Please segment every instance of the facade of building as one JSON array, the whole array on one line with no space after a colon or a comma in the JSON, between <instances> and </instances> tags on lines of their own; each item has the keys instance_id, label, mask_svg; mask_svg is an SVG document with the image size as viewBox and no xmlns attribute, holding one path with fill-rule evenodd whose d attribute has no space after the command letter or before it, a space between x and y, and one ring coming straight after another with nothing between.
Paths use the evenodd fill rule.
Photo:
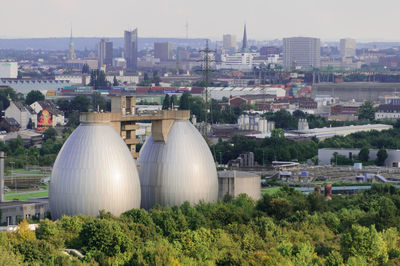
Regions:
<instances>
[{"instance_id":1,"label":"facade of building","mask_svg":"<svg viewBox=\"0 0 400 266\"><path fill-rule=\"evenodd\" d=\"M10 117L6 117L0 120L0 129L2 130L7 129L9 133L10 132L15 132L20 130L20 126L19 124L14 118Z\"/></svg>"},{"instance_id":2,"label":"facade of building","mask_svg":"<svg viewBox=\"0 0 400 266\"><path fill-rule=\"evenodd\" d=\"M340 53L342 57L355 57L356 55L356 40L354 39L347 38L345 39L341 39L340 42Z\"/></svg>"},{"instance_id":3,"label":"facade of building","mask_svg":"<svg viewBox=\"0 0 400 266\"><path fill-rule=\"evenodd\" d=\"M112 66L113 64L113 43L110 41L106 39L101 39L98 45L98 67L100 68L104 66L104 65L108 67Z\"/></svg>"},{"instance_id":4,"label":"facade of building","mask_svg":"<svg viewBox=\"0 0 400 266\"><path fill-rule=\"evenodd\" d=\"M160 59L160 61L167 61L172 59L172 43L168 42L155 42L154 45L154 57Z\"/></svg>"},{"instance_id":5,"label":"facade of building","mask_svg":"<svg viewBox=\"0 0 400 266\"><path fill-rule=\"evenodd\" d=\"M394 104L381 104L377 109L375 113L375 120L383 120L387 119L394 120L400 119L400 105Z\"/></svg>"},{"instance_id":6,"label":"facade of building","mask_svg":"<svg viewBox=\"0 0 400 266\"><path fill-rule=\"evenodd\" d=\"M219 171L218 174L219 191L218 196L219 199L223 199L227 195L234 197L236 197L242 194L246 194L250 197L255 200L259 200L261 197L261 187L260 176L249 172L238 171L234 170L235 171Z\"/></svg>"},{"instance_id":7,"label":"facade of building","mask_svg":"<svg viewBox=\"0 0 400 266\"><path fill-rule=\"evenodd\" d=\"M260 55L276 55L280 53L280 49L278 47L272 46L265 46L260 48Z\"/></svg>"},{"instance_id":8,"label":"facade of building","mask_svg":"<svg viewBox=\"0 0 400 266\"><path fill-rule=\"evenodd\" d=\"M43 131L50 127L54 127L58 125L65 125L65 122L64 113L57 108L54 103L48 100L45 100L41 101L37 101L33 103L32 103L30 107L37 113L37 129L41 131Z\"/></svg>"},{"instance_id":9,"label":"facade of building","mask_svg":"<svg viewBox=\"0 0 400 266\"><path fill-rule=\"evenodd\" d=\"M237 44L236 35L228 34L224 34L223 37L223 47L225 50L232 51L236 51L237 49Z\"/></svg>"},{"instance_id":10,"label":"facade of building","mask_svg":"<svg viewBox=\"0 0 400 266\"><path fill-rule=\"evenodd\" d=\"M136 29L132 31L125 31L124 34L124 56L126 61L126 65L127 69L129 69L136 70L137 68L138 46L138 42L137 44L138 36L138 30Z\"/></svg>"},{"instance_id":11,"label":"facade of building","mask_svg":"<svg viewBox=\"0 0 400 266\"><path fill-rule=\"evenodd\" d=\"M18 63L16 62L0 62L0 78L7 78L16 79L18 76Z\"/></svg>"},{"instance_id":12,"label":"facade of building","mask_svg":"<svg viewBox=\"0 0 400 266\"><path fill-rule=\"evenodd\" d=\"M284 67L288 68L300 66L301 67L318 67L320 64L320 39L316 38L302 37L294 37L290 38L283 38L283 61Z\"/></svg>"},{"instance_id":13,"label":"facade of building","mask_svg":"<svg viewBox=\"0 0 400 266\"><path fill-rule=\"evenodd\" d=\"M11 101L9 106L5 111L5 117L8 118L14 118L19 124L22 130L27 129L30 121L32 122L32 128L36 128L37 124L37 114L34 110L34 109L29 106L26 106L20 102L17 102Z\"/></svg>"},{"instance_id":14,"label":"facade of building","mask_svg":"<svg viewBox=\"0 0 400 266\"><path fill-rule=\"evenodd\" d=\"M35 200L34 199L25 202L21 201L5 202L0 202L0 210L2 214L0 217L0 223L6 225L16 225L24 219L34 218L41 219L46 219L49 215L49 203L45 200L39 200L41 199Z\"/></svg>"}]
</instances>

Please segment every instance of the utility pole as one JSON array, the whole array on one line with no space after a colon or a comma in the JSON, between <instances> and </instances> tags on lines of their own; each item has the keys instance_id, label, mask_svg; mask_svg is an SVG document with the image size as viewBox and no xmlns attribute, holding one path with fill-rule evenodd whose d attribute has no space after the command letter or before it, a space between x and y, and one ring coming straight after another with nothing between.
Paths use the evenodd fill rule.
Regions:
<instances>
[{"instance_id":1,"label":"utility pole","mask_svg":"<svg viewBox=\"0 0 400 266\"><path fill-rule=\"evenodd\" d=\"M206 48L199 51L202 52L204 54L202 71L204 75L205 87L206 98L205 101L205 123L209 122L208 121L207 119L208 113L208 94L209 78L209 74L212 70L211 71L210 64L211 60L210 59L210 55L215 52L217 51L213 50L210 50L209 47L209 43L207 39L206 42ZM212 110L210 110L210 114L212 115ZM212 116L211 118L211 124L212 122ZM212 105L211 103L211 107L212 109Z\"/></svg>"}]
</instances>

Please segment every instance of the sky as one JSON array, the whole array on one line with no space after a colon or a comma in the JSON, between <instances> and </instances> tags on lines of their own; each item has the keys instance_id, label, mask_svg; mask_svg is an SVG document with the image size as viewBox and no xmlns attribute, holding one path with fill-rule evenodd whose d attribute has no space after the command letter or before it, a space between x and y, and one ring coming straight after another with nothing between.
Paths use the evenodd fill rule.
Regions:
<instances>
[{"instance_id":1,"label":"sky","mask_svg":"<svg viewBox=\"0 0 400 266\"><path fill-rule=\"evenodd\" d=\"M346 37L351 37L360 40L400 41L399 20L400 0L334 0L190 0L6 0L2 0L0 6L0 38L69 37L71 25L74 37L123 37L123 30L138 28L139 36L146 37L171 37L186 38L186 23L188 23L189 38L210 38L214 40L222 39L222 34L236 34L239 41L243 36L243 23L247 24L248 39L264 40L279 39L284 37L301 36L317 37L326 40L335 40Z\"/></svg>"}]
</instances>

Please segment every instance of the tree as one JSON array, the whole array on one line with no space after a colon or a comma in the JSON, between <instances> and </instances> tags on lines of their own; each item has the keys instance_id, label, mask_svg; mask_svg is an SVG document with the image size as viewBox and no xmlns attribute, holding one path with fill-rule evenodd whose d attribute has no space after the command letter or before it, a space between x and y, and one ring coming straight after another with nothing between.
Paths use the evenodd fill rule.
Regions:
<instances>
[{"instance_id":1,"label":"tree","mask_svg":"<svg viewBox=\"0 0 400 266\"><path fill-rule=\"evenodd\" d=\"M119 83L115 75L113 81L113 86L119 86Z\"/></svg>"},{"instance_id":2,"label":"tree","mask_svg":"<svg viewBox=\"0 0 400 266\"><path fill-rule=\"evenodd\" d=\"M110 85L110 83L106 80L106 76L103 70L92 70L91 75L91 77L89 85L95 87L93 88L97 89L101 87L106 87Z\"/></svg>"},{"instance_id":3,"label":"tree","mask_svg":"<svg viewBox=\"0 0 400 266\"><path fill-rule=\"evenodd\" d=\"M180 98L179 105L179 110L188 110L190 109L189 102L190 94L188 92L184 92L181 96Z\"/></svg>"},{"instance_id":4,"label":"tree","mask_svg":"<svg viewBox=\"0 0 400 266\"><path fill-rule=\"evenodd\" d=\"M43 136L45 141L49 139L53 140L54 142L55 140L57 135L57 131L52 127L50 127L44 131Z\"/></svg>"},{"instance_id":5,"label":"tree","mask_svg":"<svg viewBox=\"0 0 400 266\"><path fill-rule=\"evenodd\" d=\"M369 149L367 147L363 147L360 151L358 155L358 158L363 162L368 162L369 158Z\"/></svg>"},{"instance_id":6,"label":"tree","mask_svg":"<svg viewBox=\"0 0 400 266\"><path fill-rule=\"evenodd\" d=\"M71 110L74 111L84 112L88 112L89 107L90 105L90 101L86 96L80 95L79 96L75 96L71 101Z\"/></svg>"},{"instance_id":7,"label":"tree","mask_svg":"<svg viewBox=\"0 0 400 266\"><path fill-rule=\"evenodd\" d=\"M104 219L95 219L84 224L82 229L79 235L79 239L81 243L83 250L87 252L95 252L97 251L103 253L107 256L114 256L120 253L126 252L131 246L131 241L122 231L120 226L115 221L111 221Z\"/></svg>"},{"instance_id":8,"label":"tree","mask_svg":"<svg viewBox=\"0 0 400 266\"><path fill-rule=\"evenodd\" d=\"M385 162L386 158L387 160L388 155L386 149L382 148L377 152L377 156L376 163L378 166L384 166Z\"/></svg>"},{"instance_id":9,"label":"tree","mask_svg":"<svg viewBox=\"0 0 400 266\"><path fill-rule=\"evenodd\" d=\"M40 91L36 90L33 90L29 92L26 97L25 104L30 105L35 102L37 101L41 101L45 99L45 97Z\"/></svg>"},{"instance_id":10,"label":"tree","mask_svg":"<svg viewBox=\"0 0 400 266\"><path fill-rule=\"evenodd\" d=\"M82 68L82 74L89 74L90 73L90 69L88 64L84 64Z\"/></svg>"},{"instance_id":11,"label":"tree","mask_svg":"<svg viewBox=\"0 0 400 266\"><path fill-rule=\"evenodd\" d=\"M271 133L271 139L277 140L282 139L286 138L285 137L285 131L281 128L275 128L277 129L273 129Z\"/></svg>"},{"instance_id":12,"label":"tree","mask_svg":"<svg viewBox=\"0 0 400 266\"><path fill-rule=\"evenodd\" d=\"M167 110L169 109L171 104L170 103L170 97L167 93L166 96L164 98L162 106L162 110Z\"/></svg>"},{"instance_id":13,"label":"tree","mask_svg":"<svg viewBox=\"0 0 400 266\"><path fill-rule=\"evenodd\" d=\"M370 101L366 101L360 106L359 110L358 117L360 120L366 120L373 121L375 118L375 108L373 107L373 103Z\"/></svg>"}]
</instances>

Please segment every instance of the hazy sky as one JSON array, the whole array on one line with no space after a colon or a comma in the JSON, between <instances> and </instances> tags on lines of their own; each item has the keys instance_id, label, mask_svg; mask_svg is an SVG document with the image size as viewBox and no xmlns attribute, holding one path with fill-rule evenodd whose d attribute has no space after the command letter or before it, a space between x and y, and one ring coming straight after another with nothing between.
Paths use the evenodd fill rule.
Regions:
<instances>
[{"instance_id":1,"label":"hazy sky","mask_svg":"<svg viewBox=\"0 0 400 266\"><path fill-rule=\"evenodd\" d=\"M243 30L243 22L247 23L248 38L263 40L294 36L309 36L332 40L344 37L351 37L366 40L400 40L399 20L400 0L334 0L190 0L1 0L0 9L0 37L64 37L69 35L71 24L73 28L73 35L77 37L122 37L125 29L139 28L139 36L148 37L185 37L186 33L185 25L187 20L189 27L189 37L197 37L217 39L222 39L222 33L235 33L240 41Z\"/></svg>"}]
</instances>

